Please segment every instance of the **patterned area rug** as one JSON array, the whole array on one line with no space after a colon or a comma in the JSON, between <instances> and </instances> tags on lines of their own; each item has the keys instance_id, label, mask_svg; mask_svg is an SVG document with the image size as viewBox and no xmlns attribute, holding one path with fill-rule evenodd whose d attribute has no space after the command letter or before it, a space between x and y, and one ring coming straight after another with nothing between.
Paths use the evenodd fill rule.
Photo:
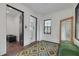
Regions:
<instances>
[{"instance_id":1,"label":"patterned area rug","mask_svg":"<svg viewBox=\"0 0 79 59\"><path fill-rule=\"evenodd\" d=\"M28 48L21 51L22 52L17 53L17 56L53 56L57 55L58 49L58 44L46 41L41 41L37 43Z\"/></svg>"}]
</instances>

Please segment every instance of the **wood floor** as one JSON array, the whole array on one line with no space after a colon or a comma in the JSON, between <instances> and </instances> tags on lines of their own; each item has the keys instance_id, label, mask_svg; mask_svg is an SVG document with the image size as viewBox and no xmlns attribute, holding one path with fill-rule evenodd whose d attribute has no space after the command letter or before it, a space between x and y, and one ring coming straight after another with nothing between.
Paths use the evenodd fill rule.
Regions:
<instances>
[{"instance_id":1,"label":"wood floor","mask_svg":"<svg viewBox=\"0 0 79 59\"><path fill-rule=\"evenodd\" d=\"M25 49L27 49L32 46L38 43L41 43L39 41L35 41L31 43L30 44L23 47L17 42L11 43L10 43L7 49L7 53L3 56L16 56L17 54L18 53ZM34 46L37 47L37 46L38 45ZM52 44L52 46L53 46L53 45Z\"/></svg>"},{"instance_id":2,"label":"wood floor","mask_svg":"<svg viewBox=\"0 0 79 59\"><path fill-rule=\"evenodd\" d=\"M23 49L21 45L17 42L13 42L12 44L11 42L7 48L7 54L5 55L9 56L12 55L10 56L15 56L17 52L21 51Z\"/></svg>"},{"instance_id":3,"label":"wood floor","mask_svg":"<svg viewBox=\"0 0 79 59\"><path fill-rule=\"evenodd\" d=\"M4 55L2 56L16 56L16 54L24 49L26 49L34 44L38 43L36 41L34 42L30 43L32 44L27 45L24 47L21 46L18 42L10 43L7 49L7 53Z\"/></svg>"}]
</instances>

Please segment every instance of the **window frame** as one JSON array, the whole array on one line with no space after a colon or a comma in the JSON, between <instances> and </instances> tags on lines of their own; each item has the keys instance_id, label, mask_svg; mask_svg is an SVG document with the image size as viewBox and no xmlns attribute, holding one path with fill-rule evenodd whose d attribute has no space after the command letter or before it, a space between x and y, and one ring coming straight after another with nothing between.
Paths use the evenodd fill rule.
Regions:
<instances>
[{"instance_id":1,"label":"window frame","mask_svg":"<svg viewBox=\"0 0 79 59\"><path fill-rule=\"evenodd\" d=\"M50 20L51 21L51 19L48 19L44 20L44 34L51 34L51 29L52 23L51 24L51 26L49 26L45 26L45 22ZM47 27L47 32L45 32L45 28ZM48 29L50 27L50 31L49 33Z\"/></svg>"}]
</instances>

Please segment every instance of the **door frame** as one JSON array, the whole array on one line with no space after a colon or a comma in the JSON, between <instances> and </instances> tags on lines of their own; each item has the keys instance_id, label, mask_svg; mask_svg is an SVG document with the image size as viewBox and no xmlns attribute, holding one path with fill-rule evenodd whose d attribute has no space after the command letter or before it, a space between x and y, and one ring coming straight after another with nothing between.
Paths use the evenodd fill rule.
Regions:
<instances>
[{"instance_id":1,"label":"door frame","mask_svg":"<svg viewBox=\"0 0 79 59\"><path fill-rule=\"evenodd\" d=\"M78 18L77 13L77 9L79 9L79 3L78 3L75 9L75 40L76 38L79 42L79 38L77 36L77 16Z\"/></svg>"},{"instance_id":2,"label":"door frame","mask_svg":"<svg viewBox=\"0 0 79 59\"><path fill-rule=\"evenodd\" d=\"M62 22L67 20L71 20L71 29L72 27L71 32L71 40L73 44L73 16L70 17L66 18L62 20L60 20L60 34L59 32L60 38L60 44L61 42L61 32L62 26Z\"/></svg>"},{"instance_id":3,"label":"door frame","mask_svg":"<svg viewBox=\"0 0 79 59\"><path fill-rule=\"evenodd\" d=\"M23 42L22 40L22 46L24 46L24 11L22 11L14 7L7 4L6 3L6 7L9 7L13 9L22 13L22 38ZM20 44L21 44L21 43L20 42Z\"/></svg>"},{"instance_id":4,"label":"door frame","mask_svg":"<svg viewBox=\"0 0 79 59\"><path fill-rule=\"evenodd\" d=\"M36 29L35 34L35 40L37 43L37 17L36 17L32 15L29 15L34 18L35 18L36 22L35 20L36 23L34 24L36 25L35 28L36 26L35 31Z\"/></svg>"}]
</instances>

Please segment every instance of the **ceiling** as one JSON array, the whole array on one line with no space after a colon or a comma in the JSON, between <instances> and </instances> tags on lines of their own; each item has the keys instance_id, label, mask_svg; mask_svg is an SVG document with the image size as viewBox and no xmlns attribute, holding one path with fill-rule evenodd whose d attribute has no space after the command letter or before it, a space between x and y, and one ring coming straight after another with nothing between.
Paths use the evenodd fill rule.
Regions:
<instances>
[{"instance_id":1,"label":"ceiling","mask_svg":"<svg viewBox=\"0 0 79 59\"><path fill-rule=\"evenodd\" d=\"M7 16L10 16L14 18L15 17L20 14L22 13L16 10L11 8L12 7L7 7Z\"/></svg>"},{"instance_id":2,"label":"ceiling","mask_svg":"<svg viewBox=\"0 0 79 59\"><path fill-rule=\"evenodd\" d=\"M55 12L63 10L68 8L72 8L74 5L74 3L23 3L23 5L24 5L30 9L34 12L38 14L45 15Z\"/></svg>"}]
</instances>

